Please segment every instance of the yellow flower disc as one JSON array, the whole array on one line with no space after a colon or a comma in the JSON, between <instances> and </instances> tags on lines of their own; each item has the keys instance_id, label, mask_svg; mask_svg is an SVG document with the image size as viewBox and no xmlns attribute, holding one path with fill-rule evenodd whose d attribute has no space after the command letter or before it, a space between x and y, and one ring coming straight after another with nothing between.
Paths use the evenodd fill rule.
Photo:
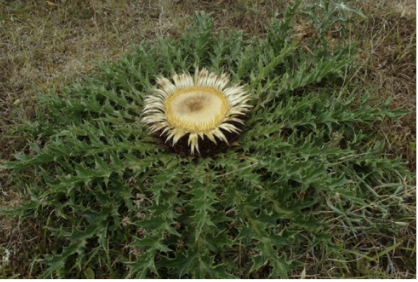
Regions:
<instances>
[{"instance_id":1,"label":"yellow flower disc","mask_svg":"<svg viewBox=\"0 0 418 282\"><path fill-rule=\"evenodd\" d=\"M190 87L192 88L179 90L169 97L165 102L167 120L170 125L187 131L196 133L205 132L214 128L222 122L229 109L229 103L224 94L214 88L206 87Z\"/></svg>"}]
</instances>

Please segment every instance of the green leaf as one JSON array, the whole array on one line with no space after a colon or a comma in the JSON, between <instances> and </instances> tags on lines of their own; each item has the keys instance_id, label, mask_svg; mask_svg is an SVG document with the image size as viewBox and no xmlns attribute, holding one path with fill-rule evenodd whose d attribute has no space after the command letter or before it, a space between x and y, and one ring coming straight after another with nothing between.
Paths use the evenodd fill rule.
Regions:
<instances>
[{"instance_id":1,"label":"green leaf","mask_svg":"<svg viewBox=\"0 0 418 282\"><path fill-rule=\"evenodd\" d=\"M85 274L85 278L88 279L95 279L95 274L92 268L88 267L87 268L84 273Z\"/></svg>"}]
</instances>

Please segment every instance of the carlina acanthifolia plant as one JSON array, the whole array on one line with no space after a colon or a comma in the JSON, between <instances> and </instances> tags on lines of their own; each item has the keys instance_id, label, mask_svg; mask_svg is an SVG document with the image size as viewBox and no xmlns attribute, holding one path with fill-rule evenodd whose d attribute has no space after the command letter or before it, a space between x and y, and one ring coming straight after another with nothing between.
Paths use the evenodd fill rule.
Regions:
<instances>
[{"instance_id":1,"label":"carlina acanthifolia plant","mask_svg":"<svg viewBox=\"0 0 418 282\"><path fill-rule=\"evenodd\" d=\"M116 63L101 66L97 75L75 83L61 93L49 92L40 98L36 122L29 122L21 131L30 142L30 151L17 156L2 168L10 171L16 186L25 188L24 192L31 197L27 202L12 210L1 210L3 214L17 215L23 220L33 219L39 221L48 240L31 257L31 275L46 278L285 278L302 273L306 264L314 265L313 274L324 267L340 270L333 275L350 276L352 256L359 238L384 231L399 236L405 226L388 224L394 211L403 211L411 178L400 159L386 157L382 152L383 143L375 137L374 125L384 119L396 119L403 111L388 109L388 102L378 108L368 107L367 95L349 83L342 87L343 79L354 59L354 50L350 45L328 44L325 29L318 40L305 42L309 48L299 48L301 43L291 36L295 16L301 9L299 0L282 16L273 18L264 38L250 39L239 29L215 34L212 30L215 21L205 13L197 13L189 30L177 38L159 38L154 41L144 41ZM344 24L345 14L337 8L326 18L338 25ZM308 6L299 15L322 15ZM326 26L333 33L332 24Z\"/></svg>"}]
</instances>

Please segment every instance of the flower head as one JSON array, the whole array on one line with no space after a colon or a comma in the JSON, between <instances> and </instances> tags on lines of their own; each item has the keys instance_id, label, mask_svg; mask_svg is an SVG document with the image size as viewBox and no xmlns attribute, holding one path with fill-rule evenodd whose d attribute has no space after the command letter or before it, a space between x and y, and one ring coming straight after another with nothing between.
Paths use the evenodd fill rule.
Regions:
<instances>
[{"instance_id":1,"label":"flower head","mask_svg":"<svg viewBox=\"0 0 418 282\"><path fill-rule=\"evenodd\" d=\"M169 79L162 77L156 80L160 87L155 89L153 95L146 97L145 101L143 123L150 125L150 133L157 133L164 138L166 143L171 140L174 148L182 137L188 135L187 144L192 156L196 150L199 154L199 136L202 142L206 138L216 145L219 141L228 144L228 140L224 133L231 133L238 134L240 130L237 124L243 124L242 117L251 106L245 103L249 100L249 95L245 90L243 86L237 85L226 87L229 81L227 75L223 73L218 77L214 72L209 73L205 68L200 71L196 70L194 76L186 73L173 75L174 84Z\"/></svg>"}]
</instances>

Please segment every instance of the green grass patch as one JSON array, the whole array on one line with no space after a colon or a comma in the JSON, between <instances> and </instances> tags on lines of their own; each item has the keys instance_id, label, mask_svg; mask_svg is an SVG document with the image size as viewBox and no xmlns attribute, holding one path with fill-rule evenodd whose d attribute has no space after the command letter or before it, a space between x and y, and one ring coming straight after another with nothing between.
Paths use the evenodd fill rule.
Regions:
<instances>
[{"instance_id":1,"label":"green grass patch","mask_svg":"<svg viewBox=\"0 0 418 282\"><path fill-rule=\"evenodd\" d=\"M372 265L397 249L410 254L416 250L403 244L402 232L412 221L410 207L413 176L399 158L387 157L383 150L384 144L375 133L375 128L381 121L399 118L405 111L389 109L389 101L379 106L369 107L367 94L346 81L346 76L354 70L355 48L349 44L329 44L329 36L339 36L342 43L347 33L343 27L349 19L346 6L308 6L299 11L300 1L288 9L282 20L273 18L264 39L251 39L239 29L213 34L214 20L205 13L197 13L189 30L177 38L160 38L142 43L114 64L102 64L95 75L79 81L60 92L49 91L40 97L36 120L22 127L21 132L29 141L30 149L2 167L11 172L11 177L31 198L12 210L0 210L2 214L16 215L25 220L33 218L42 222L43 236L56 243L40 245L39 252L31 254L31 275L43 278L286 278L303 273L316 273L332 264L334 277L381 277L389 274ZM144 98L153 88L159 76L169 76L183 71L191 72L203 66L218 74L230 73L231 83L245 83L251 94L253 109L247 116L241 138L228 151L213 158L185 158L166 151L148 132L148 128L140 123ZM301 46L291 35L294 19L297 13L313 20L326 14L328 23L316 26L319 36ZM385 235L379 247L358 243L361 238L380 236Z\"/></svg>"}]
</instances>

